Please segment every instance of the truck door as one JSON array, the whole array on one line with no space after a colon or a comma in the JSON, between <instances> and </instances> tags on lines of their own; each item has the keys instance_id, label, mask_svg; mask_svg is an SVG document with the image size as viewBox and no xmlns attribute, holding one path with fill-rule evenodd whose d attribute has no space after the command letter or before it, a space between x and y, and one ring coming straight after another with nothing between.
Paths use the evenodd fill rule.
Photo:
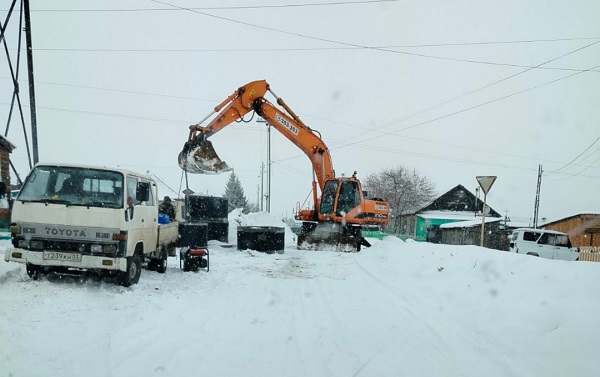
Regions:
<instances>
[{"instance_id":1,"label":"truck door","mask_svg":"<svg viewBox=\"0 0 600 377\"><path fill-rule=\"evenodd\" d=\"M129 238L137 243L142 241L145 253L154 250L157 237L157 228L156 224L157 218L156 207L154 204L155 198L153 192L154 187L148 181L136 176L127 176L127 203L126 218L129 223ZM140 189L142 185L150 186L147 202L144 198L140 197Z\"/></svg>"}]
</instances>

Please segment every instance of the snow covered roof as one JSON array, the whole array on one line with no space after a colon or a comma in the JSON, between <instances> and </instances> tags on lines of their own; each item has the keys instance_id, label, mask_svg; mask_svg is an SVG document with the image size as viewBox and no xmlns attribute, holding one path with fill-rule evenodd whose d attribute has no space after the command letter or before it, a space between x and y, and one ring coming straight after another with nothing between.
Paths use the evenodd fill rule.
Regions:
<instances>
[{"instance_id":1,"label":"snow covered roof","mask_svg":"<svg viewBox=\"0 0 600 377\"><path fill-rule=\"evenodd\" d=\"M483 201L478 198L463 186L458 184L457 186L440 196L428 205L415 212L416 215L422 212L435 211L461 211L474 213L481 210L483 207ZM486 208L489 212L488 216L495 217L500 217L502 216L487 204L486 203Z\"/></svg>"},{"instance_id":2,"label":"snow covered roof","mask_svg":"<svg viewBox=\"0 0 600 377\"><path fill-rule=\"evenodd\" d=\"M508 228L526 228L531 226L531 223L526 221L507 221L507 224L506 224Z\"/></svg>"},{"instance_id":3,"label":"snow covered roof","mask_svg":"<svg viewBox=\"0 0 600 377\"><path fill-rule=\"evenodd\" d=\"M454 222L452 223L448 223L440 225L440 228L448 229L449 228L464 228L477 226L481 226L482 221L481 218L477 218L479 219L474 220ZM495 217L487 217L486 216L485 221L486 224L496 222L503 220L503 219Z\"/></svg>"},{"instance_id":4,"label":"snow covered roof","mask_svg":"<svg viewBox=\"0 0 600 377\"><path fill-rule=\"evenodd\" d=\"M587 217L591 218L600 217L600 214L591 212L586 212L584 213L580 213L573 215L545 222L539 225L541 226L545 226L571 219L577 217Z\"/></svg>"},{"instance_id":5,"label":"snow covered roof","mask_svg":"<svg viewBox=\"0 0 600 377\"><path fill-rule=\"evenodd\" d=\"M1 135L0 136L0 145L4 146L9 152L11 152L17 147L12 143L5 137Z\"/></svg>"},{"instance_id":6,"label":"snow covered roof","mask_svg":"<svg viewBox=\"0 0 600 377\"><path fill-rule=\"evenodd\" d=\"M443 219L464 221L476 219L474 212L460 211L451 211L435 210L430 211L424 211L415 215L425 219Z\"/></svg>"}]
</instances>

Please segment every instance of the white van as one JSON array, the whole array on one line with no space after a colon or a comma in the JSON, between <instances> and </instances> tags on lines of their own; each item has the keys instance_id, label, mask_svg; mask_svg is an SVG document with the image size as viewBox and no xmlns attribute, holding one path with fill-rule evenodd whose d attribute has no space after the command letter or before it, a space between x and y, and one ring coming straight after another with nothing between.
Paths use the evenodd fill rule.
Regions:
<instances>
[{"instance_id":1,"label":"white van","mask_svg":"<svg viewBox=\"0 0 600 377\"><path fill-rule=\"evenodd\" d=\"M557 231L527 228L520 228L513 231L510 236L509 251L529 255L552 259L575 261L579 259L579 252L578 248L572 247L570 240L567 234Z\"/></svg>"}]
</instances>

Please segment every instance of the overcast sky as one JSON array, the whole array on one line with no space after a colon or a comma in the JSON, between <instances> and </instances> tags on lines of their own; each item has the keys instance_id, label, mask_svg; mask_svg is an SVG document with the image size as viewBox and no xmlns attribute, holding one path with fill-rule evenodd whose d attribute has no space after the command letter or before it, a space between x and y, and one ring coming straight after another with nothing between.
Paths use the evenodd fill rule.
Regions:
<instances>
[{"instance_id":1,"label":"overcast sky","mask_svg":"<svg viewBox=\"0 0 600 377\"><path fill-rule=\"evenodd\" d=\"M415 168L434 183L439 195L460 184L475 193L477 175L494 175L498 177L488 196L488 204L501 214L528 219L533 216L538 166L544 165L539 216L549 220L584 212L600 213L600 22L600 1L323 1L228 0L210 1L48 1L31 0L31 12L40 161L59 161L122 167L155 175L171 189L161 186L160 195L176 196L186 186L176 158L188 136L188 126L205 117L219 103L247 82L264 79L311 128L318 130L331 150L336 175L351 175L356 169L359 178L396 166ZM236 170L249 201L257 202L262 162L266 163L267 127L254 120L229 126L211 138L220 156ZM312 174L309 159L274 129L271 134L272 180L272 213L291 216L296 203L303 203L310 193ZM17 116L13 116L7 138L17 146L11 157L23 179L29 169L22 127ZM189 186L194 192L222 195L228 174L219 176L189 175ZM0 58L0 118L5 125L12 93L7 58ZM14 12L5 35L14 65L16 61L18 14ZM22 53L21 92L28 128L29 118L25 58ZM4 0L0 12L3 25L10 2Z\"/></svg>"}]
</instances>

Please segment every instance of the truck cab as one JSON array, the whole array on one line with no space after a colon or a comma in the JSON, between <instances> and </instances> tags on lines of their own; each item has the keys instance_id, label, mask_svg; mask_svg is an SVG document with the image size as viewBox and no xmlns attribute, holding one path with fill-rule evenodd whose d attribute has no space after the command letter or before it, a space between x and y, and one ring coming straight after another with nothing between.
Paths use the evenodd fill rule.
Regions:
<instances>
[{"instance_id":1,"label":"truck cab","mask_svg":"<svg viewBox=\"0 0 600 377\"><path fill-rule=\"evenodd\" d=\"M517 253L541 257L545 258L572 261L578 260L579 256L579 252L578 248L572 246L571 242L567 234L557 231L528 228L520 228L514 230L509 237L509 251Z\"/></svg>"},{"instance_id":2,"label":"truck cab","mask_svg":"<svg viewBox=\"0 0 600 377\"><path fill-rule=\"evenodd\" d=\"M29 174L13 205L11 224L11 235L13 247L6 250L5 260L26 264L28 274L34 278L40 273L52 272L69 273L86 270L101 274L116 275L122 285L128 286L137 282L140 276L142 263L148 259L148 266L165 273L167 254L174 254L178 235L177 223L158 225L158 200L156 184L152 177L126 170L68 164L37 164Z\"/></svg>"}]
</instances>

